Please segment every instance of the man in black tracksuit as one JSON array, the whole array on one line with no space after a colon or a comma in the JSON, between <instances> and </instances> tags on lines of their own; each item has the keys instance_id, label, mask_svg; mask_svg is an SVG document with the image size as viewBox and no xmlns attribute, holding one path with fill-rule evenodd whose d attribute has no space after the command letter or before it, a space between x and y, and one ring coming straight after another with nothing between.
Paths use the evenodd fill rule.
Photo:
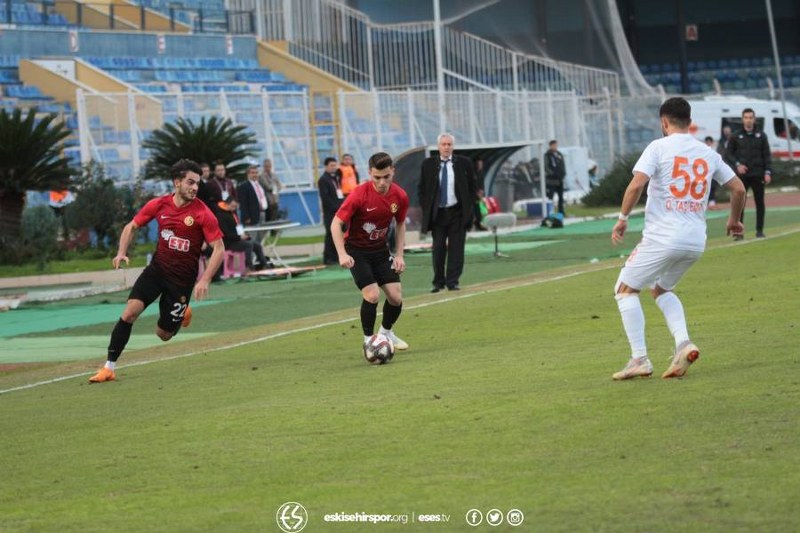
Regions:
<instances>
[{"instance_id":1,"label":"man in black tracksuit","mask_svg":"<svg viewBox=\"0 0 800 533\"><path fill-rule=\"evenodd\" d=\"M742 111L743 129L732 136L728 144L726 160L733 163L735 172L743 181L746 191L752 187L756 210L756 237L761 239L765 236L763 232L765 215L765 205L764 201L765 185L771 183L771 153L766 134L755 129L756 116L753 109L747 108ZM738 239L744 238L740 235L733 238ZM742 223L744 219L744 212L742 212Z\"/></svg>"}]
</instances>

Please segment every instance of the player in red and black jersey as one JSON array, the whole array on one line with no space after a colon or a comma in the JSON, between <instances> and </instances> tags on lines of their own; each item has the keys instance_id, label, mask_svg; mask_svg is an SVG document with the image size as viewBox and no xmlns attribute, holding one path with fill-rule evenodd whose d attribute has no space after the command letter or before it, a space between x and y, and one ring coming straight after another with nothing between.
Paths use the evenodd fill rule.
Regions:
<instances>
[{"instance_id":1,"label":"player in red and black jersey","mask_svg":"<svg viewBox=\"0 0 800 533\"><path fill-rule=\"evenodd\" d=\"M402 293L399 275L406 269L403 255L405 240L405 221L409 203L407 193L393 182L394 170L392 159L388 154L379 151L369 159L369 172L370 180L361 184L352 191L338 210L331 226L331 232L341 266L350 270L354 280L362 295L361 319L365 343L373 334L381 288L386 296L380 333L390 338L396 349L403 350L408 349L408 344L396 336L392 329L402 310ZM393 219L396 223L396 251L394 257L389 254L388 233ZM345 223L348 227L346 234L342 228Z\"/></svg>"},{"instance_id":2,"label":"player in red and black jersey","mask_svg":"<svg viewBox=\"0 0 800 533\"><path fill-rule=\"evenodd\" d=\"M125 308L111 335L106 364L89 381L93 383L115 380L115 364L128 342L133 324L147 307L159 297L160 316L156 330L156 335L164 341L171 339L183 325L188 326L191 311L188 306L192 293L199 300L206 298L210 280L221 264L224 253L222 236L216 217L204 203L196 198L201 169L195 162L181 158L170 170L176 192L152 200L146 204L124 228L120 238L118 251L111 264L117 270L123 262L128 263L127 250L134 239L137 229L156 219L158 224L158 244L151 264L146 267L132 288ZM199 256L204 241L209 243L213 251L202 277L197 281Z\"/></svg>"}]
</instances>

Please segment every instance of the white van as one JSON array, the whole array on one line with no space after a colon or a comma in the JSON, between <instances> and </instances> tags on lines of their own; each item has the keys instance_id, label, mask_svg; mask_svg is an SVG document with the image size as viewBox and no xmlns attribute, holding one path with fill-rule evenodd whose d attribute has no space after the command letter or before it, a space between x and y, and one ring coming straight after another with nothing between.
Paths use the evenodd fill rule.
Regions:
<instances>
[{"instance_id":1,"label":"white van","mask_svg":"<svg viewBox=\"0 0 800 533\"><path fill-rule=\"evenodd\" d=\"M787 137L781 102L755 99L739 96L708 96L702 100L690 101L693 121L689 132L702 141L709 135L716 142L722 138L722 128L728 124L734 133L742 128L742 111L746 108L754 109L756 117L756 128L766 133L774 158L789 158L789 141ZM787 102L786 107L792 151L795 158L800 157L800 132L797 127L800 122L800 106Z\"/></svg>"}]
</instances>

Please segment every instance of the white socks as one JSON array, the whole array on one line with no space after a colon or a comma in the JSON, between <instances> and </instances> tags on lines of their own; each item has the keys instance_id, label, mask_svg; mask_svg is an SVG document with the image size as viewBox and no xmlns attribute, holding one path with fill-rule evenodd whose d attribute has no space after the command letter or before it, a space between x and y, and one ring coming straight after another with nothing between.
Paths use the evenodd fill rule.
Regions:
<instances>
[{"instance_id":1,"label":"white socks","mask_svg":"<svg viewBox=\"0 0 800 533\"><path fill-rule=\"evenodd\" d=\"M113 371L115 370L116 363L112 361L106 361L105 365L104 366L109 369Z\"/></svg>"},{"instance_id":2,"label":"white socks","mask_svg":"<svg viewBox=\"0 0 800 533\"><path fill-rule=\"evenodd\" d=\"M388 330L383 327L384 326L380 326L379 333L380 334L386 336L388 336L391 332L391 330Z\"/></svg>"},{"instance_id":3,"label":"white socks","mask_svg":"<svg viewBox=\"0 0 800 533\"><path fill-rule=\"evenodd\" d=\"M664 315L669 329L675 340L676 349L682 343L688 341L689 339L684 310L680 299L672 292L666 292L655 299L656 303Z\"/></svg>"},{"instance_id":4,"label":"white socks","mask_svg":"<svg viewBox=\"0 0 800 533\"><path fill-rule=\"evenodd\" d=\"M615 297L622 319L623 325L631 347L631 358L647 357L647 353L645 341L645 319L638 294L617 294Z\"/></svg>"}]
</instances>

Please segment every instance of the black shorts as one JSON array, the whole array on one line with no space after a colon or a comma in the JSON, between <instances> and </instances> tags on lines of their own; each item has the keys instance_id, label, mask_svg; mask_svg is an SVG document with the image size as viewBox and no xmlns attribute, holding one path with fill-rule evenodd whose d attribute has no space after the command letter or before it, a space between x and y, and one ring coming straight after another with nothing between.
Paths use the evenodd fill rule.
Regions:
<instances>
[{"instance_id":1,"label":"black shorts","mask_svg":"<svg viewBox=\"0 0 800 533\"><path fill-rule=\"evenodd\" d=\"M132 288L128 298L142 301L146 308L160 296L159 306L160 314L158 325L162 330L175 333L180 329L194 286L180 287L164 279L151 264L144 269Z\"/></svg>"},{"instance_id":2,"label":"black shorts","mask_svg":"<svg viewBox=\"0 0 800 533\"><path fill-rule=\"evenodd\" d=\"M355 262L354 266L350 270L352 276L358 288L362 289L367 286L376 283L380 286L390 283L395 283L400 282L400 277L398 273L392 269L392 258L387 247L386 249L375 251L370 251L354 249L347 249L348 254L352 256Z\"/></svg>"}]
</instances>

